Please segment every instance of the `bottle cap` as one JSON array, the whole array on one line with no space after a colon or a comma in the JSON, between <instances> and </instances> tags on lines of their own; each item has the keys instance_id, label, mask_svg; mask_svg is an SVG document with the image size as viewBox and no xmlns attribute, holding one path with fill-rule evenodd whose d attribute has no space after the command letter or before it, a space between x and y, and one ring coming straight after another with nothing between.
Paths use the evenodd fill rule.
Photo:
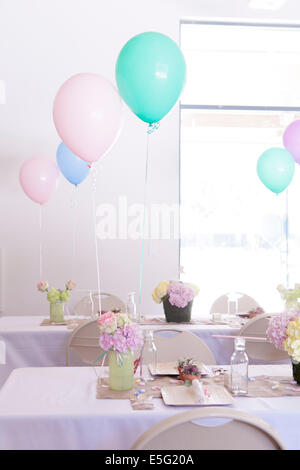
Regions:
<instances>
[{"instance_id":1,"label":"bottle cap","mask_svg":"<svg viewBox=\"0 0 300 470\"><path fill-rule=\"evenodd\" d=\"M236 349L245 349L245 338L243 337L236 337L234 341L234 345Z\"/></svg>"}]
</instances>

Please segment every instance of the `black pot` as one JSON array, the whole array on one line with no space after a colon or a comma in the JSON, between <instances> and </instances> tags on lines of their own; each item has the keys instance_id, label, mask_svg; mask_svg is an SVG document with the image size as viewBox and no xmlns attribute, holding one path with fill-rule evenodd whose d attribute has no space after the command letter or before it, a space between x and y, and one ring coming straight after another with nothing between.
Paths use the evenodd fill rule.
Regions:
<instances>
[{"instance_id":1,"label":"black pot","mask_svg":"<svg viewBox=\"0 0 300 470\"><path fill-rule=\"evenodd\" d=\"M296 384L300 384L300 362L294 361L292 358L292 363L293 375L294 381L295 381L298 383Z\"/></svg>"},{"instance_id":2,"label":"black pot","mask_svg":"<svg viewBox=\"0 0 300 470\"><path fill-rule=\"evenodd\" d=\"M180 308L170 304L169 300L165 299L163 302L164 311L167 323L168 322L174 322L178 323L185 322L190 322L191 318L191 312L193 303L192 299L184 308Z\"/></svg>"}]
</instances>

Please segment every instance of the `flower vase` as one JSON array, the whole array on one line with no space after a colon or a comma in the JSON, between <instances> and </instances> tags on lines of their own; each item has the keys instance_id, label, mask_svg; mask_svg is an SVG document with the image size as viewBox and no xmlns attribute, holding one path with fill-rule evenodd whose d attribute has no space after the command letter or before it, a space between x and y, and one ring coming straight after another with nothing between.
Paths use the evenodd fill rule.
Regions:
<instances>
[{"instance_id":1,"label":"flower vase","mask_svg":"<svg viewBox=\"0 0 300 470\"><path fill-rule=\"evenodd\" d=\"M122 391L126 390L130 390L133 388L134 372L134 361L132 352L125 353L121 353L113 351L109 351L109 385L110 389Z\"/></svg>"},{"instance_id":2,"label":"flower vase","mask_svg":"<svg viewBox=\"0 0 300 470\"><path fill-rule=\"evenodd\" d=\"M181 308L174 306L176 305L171 305L168 299L165 299L163 302L164 311L167 323L168 322L174 322L178 323L183 322L189 323L191 319L191 312L193 303L192 299L185 307Z\"/></svg>"},{"instance_id":3,"label":"flower vase","mask_svg":"<svg viewBox=\"0 0 300 470\"><path fill-rule=\"evenodd\" d=\"M293 359L291 359L292 364L293 374L294 381L296 381L300 386L300 362L297 361Z\"/></svg>"},{"instance_id":4,"label":"flower vase","mask_svg":"<svg viewBox=\"0 0 300 470\"><path fill-rule=\"evenodd\" d=\"M178 369L180 380L184 381L189 381L191 382L196 379L198 381L201 376L200 375L190 374L185 374L182 368L178 367Z\"/></svg>"},{"instance_id":5,"label":"flower vase","mask_svg":"<svg viewBox=\"0 0 300 470\"><path fill-rule=\"evenodd\" d=\"M55 323L60 323L64 321L64 302L57 302L55 303L50 303L50 322Z\"/></svg>"}]
</instances>

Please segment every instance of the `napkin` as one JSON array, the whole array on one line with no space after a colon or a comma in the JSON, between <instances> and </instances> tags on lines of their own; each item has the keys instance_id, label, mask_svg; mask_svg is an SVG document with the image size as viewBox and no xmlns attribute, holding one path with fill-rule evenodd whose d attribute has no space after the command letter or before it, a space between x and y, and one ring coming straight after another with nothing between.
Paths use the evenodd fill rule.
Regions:
<instances>
[{"instance_id":1,"label":"napkin","mask_svg":"<svg viewBox=\"0 0 300 470\"><path fill-rule=\"evenodd\" d=\"M196 398L199 403L202 404L205 402L205 394L202 383L200 383L200 381L196 379L192 381L192 389Z\"/></svg>"}]
</instances>

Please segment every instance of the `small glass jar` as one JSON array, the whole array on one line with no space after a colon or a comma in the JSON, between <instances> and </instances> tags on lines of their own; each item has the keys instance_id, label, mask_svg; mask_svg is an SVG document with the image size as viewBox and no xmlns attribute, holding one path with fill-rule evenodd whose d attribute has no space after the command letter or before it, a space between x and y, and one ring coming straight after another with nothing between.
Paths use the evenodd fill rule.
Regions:
<instances>
[{"instance_id":1,"label":"small glass jar","mask_svg":"<svg viewBox=\"0 0 300 470\"><path fill-rule=\"evenodd\" d=\"M64 322L64 302L60 301L59 301L55 303L50 303L50 322L53 323L59 323Z\"/></svg>"},{"instance_id":2,"label":"small glass jar","mask_svg":"<svg viewBox=\"0 0 300 470\"><path fill-rule=\"evenodd\" d=\"M131 292L129 293L128 294L128 298L126 308L126 312L129 318L134 322L135 322L138 320L137 315L137 310L135 300L135 292Z\"/></svg>"},{"instance_id":3,"label":"small glass jar","mask_svg":"<svg viewBox=\"0 0 300 470\"><path fill-rule=\"evenodd\" d=\"M231 357L231 391L233 395L237 396L241 395L242 396L248 394L248 364L249 362L247 354L245 350L245 338L241 337L236 337L234 343L234 351Z\"/></svg>"},{"instance_id":4,"label":"small glass jar","mask_svg":"<svg viewBox=\"0 0 300 470\"><path fill-rule=\"evenodd\" d=\"M154 375L156 374L157 366L157 349L154 342L153 334L152 330L147 329L143 331L144 337L144 342L141 350L140 363L140 378L146 379L146 372L145 368L151 364L152 366L151 368Z\"/></svg>"},{"instance_id":5,"label":"small glass jar","mask_svg":"<svg viewBox=\"0 0 300 470\"><path fill-rule=\"evenodd\" d=\"M133 388L134 374L134 363L133 356L132 352L122 353L114 351L109 351L109 385L110 389L115 390L123 391L124 390L130 390Z\"/></svg>"}]
</instances>

